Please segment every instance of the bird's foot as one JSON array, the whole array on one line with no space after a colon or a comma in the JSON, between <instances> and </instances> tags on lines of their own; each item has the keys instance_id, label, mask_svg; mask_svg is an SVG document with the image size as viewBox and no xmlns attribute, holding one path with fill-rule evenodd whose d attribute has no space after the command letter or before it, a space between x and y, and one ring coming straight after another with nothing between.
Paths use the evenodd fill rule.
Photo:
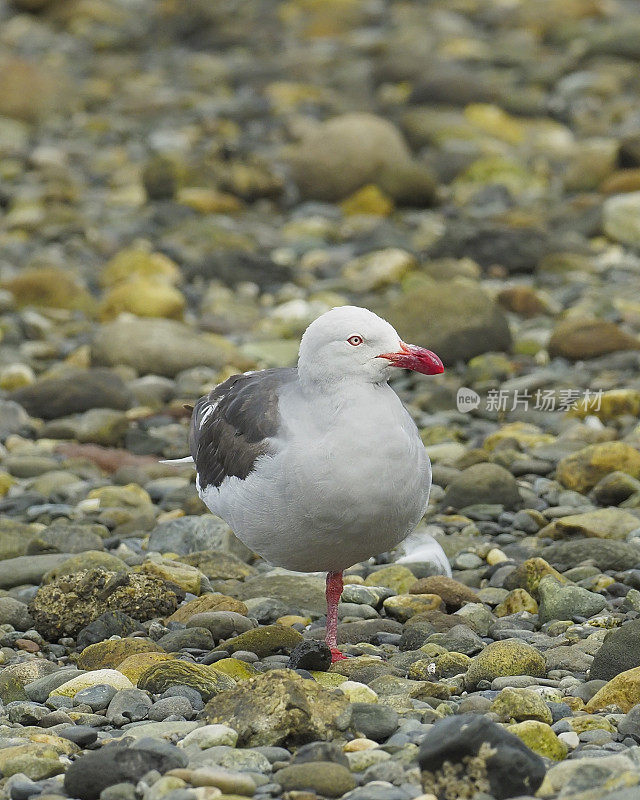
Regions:
<instances>
[{"instance_id":1,"label":"bird's foot","mask_svg":"<svg viewBox=\"0 0 640 800\"><path fill-rule=\"evenodd\" d=\"M342 660L347 660L347 657L336 647L330 647L331 653L331 658L332 664Z\"/></svg>"}]
</instances>

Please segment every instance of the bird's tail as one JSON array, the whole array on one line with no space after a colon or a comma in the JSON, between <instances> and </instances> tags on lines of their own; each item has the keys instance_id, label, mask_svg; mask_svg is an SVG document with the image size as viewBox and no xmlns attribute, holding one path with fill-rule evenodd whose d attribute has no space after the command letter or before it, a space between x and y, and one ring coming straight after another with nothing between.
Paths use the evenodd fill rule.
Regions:
<instances>
[{"instance_id":1,"label":"bird's tail","mask_svg":"<svg viewBox=\"0 0 640 800\"><path fill-rule=\"evenodd\" d=\"M407 538L401 547L404 554L395 560L396 563L405 564L416 562L425 562L430 563L437 569L438 573L451 577L452 573L451 567L448 559L443 549L437 541L430 535L418 530Z\"/></svg>"},{"instance_id":2,"label":"bird's tail","mask_svg":"<svg viewBox=\"0 0 640 800\"><path fill-rule=\"evenodd\" d=\"M161 460L159 463L175 466L186 464L194 464L194 460L193 460L192 456L187 456L182 458Z\"/></svg>"}]
</instances>

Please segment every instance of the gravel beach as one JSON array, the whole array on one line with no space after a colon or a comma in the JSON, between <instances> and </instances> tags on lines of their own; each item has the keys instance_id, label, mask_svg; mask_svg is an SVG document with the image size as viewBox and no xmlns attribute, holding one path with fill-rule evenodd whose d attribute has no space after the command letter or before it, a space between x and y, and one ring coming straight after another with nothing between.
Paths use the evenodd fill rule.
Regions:
<instances>
[{"instance_id":1,"label":"gravel beach","mask_svg":"<svg viewBox=\"0 0 640 800\"><path fill-rule=\"evenodd\" d=\"M639 800L640 786L640 16L636 0L188 0L0 0L0 800L323 800ZM437 352L447 371L429 379L401 372L392 383L414 418L434 467L429 510L408 545L346 570L337 639L348 659L331 665L325 635L324 575L289 573L258 560L200 500L192 468L159 463L186 455L190 406L214 385L240 371L295 364L300 335L316 316L343 303L364 306L389 319L404 339ZM452 578L413 557L423 533L435 537L451 560Z\"/></svg>"}]
</instances>

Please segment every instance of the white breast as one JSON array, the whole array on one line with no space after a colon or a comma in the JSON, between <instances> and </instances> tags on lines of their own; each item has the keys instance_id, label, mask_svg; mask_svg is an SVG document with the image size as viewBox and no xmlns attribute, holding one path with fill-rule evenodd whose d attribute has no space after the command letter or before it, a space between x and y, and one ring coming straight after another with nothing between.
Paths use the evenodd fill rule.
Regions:
<instances>
[{"instance_id":1,"label":"white breast","mask_svg":"<svg viewBox=\"0 0 640 800\"><path fill-rule=\"evenodd\" d=\"M275 444L275 455L260 458L253 473L243 480L229 478L217 489L210 486L202 496L207 505L226 520L244 543L272 564L302 571L339 570L396 546L417 525L427 505L431 479L429 461L414 424L393 391L386 384L379 386L368 384L356 392L352 386L346 398L336 391L326 400L310 404L294 390L281 396L282 435Z\"/></svg>"}]
</instances>

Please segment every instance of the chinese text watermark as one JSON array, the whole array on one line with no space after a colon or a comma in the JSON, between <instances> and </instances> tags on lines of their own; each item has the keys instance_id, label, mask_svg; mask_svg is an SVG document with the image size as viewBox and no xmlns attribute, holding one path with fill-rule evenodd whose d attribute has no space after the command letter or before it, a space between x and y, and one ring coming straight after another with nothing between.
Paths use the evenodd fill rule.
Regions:
<instances>
[{"instance_id":1,"label":"chinese text watermark","mask_svg":"<svg viewBox=\"0 0 640 800\"><path fill-rule=\"evenodd\" d=\"M603 392L602 388L596 391L588 389L554 389L520 390L492 389L488 391L483 403L482 399L478 393L467 387L462 387L457 391L456 404L459 412L469 412L482 406L487 412L505 412L518 410L559 411L561 412L581 408L591 413L596 413L600 410Z\"/></svg>"}]
</instances>

